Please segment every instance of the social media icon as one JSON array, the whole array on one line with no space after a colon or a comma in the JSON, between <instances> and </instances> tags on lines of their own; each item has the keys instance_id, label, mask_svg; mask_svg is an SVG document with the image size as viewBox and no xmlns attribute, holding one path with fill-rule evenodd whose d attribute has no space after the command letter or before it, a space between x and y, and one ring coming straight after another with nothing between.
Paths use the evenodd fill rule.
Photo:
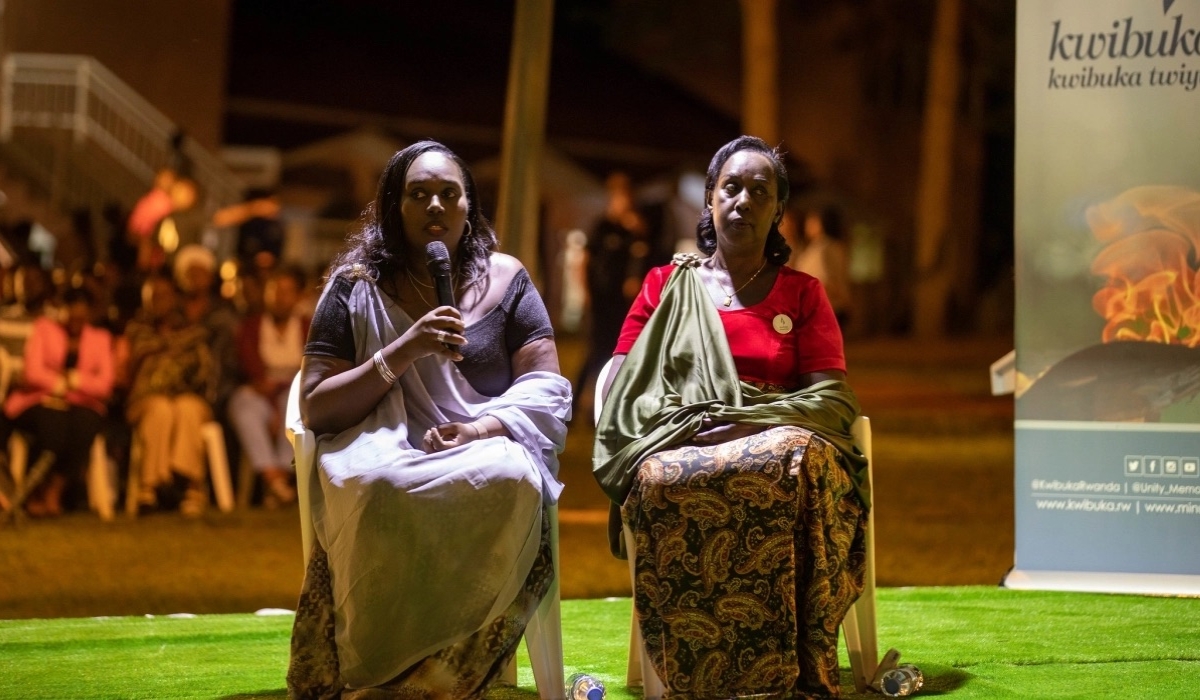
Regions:
<instances>
[{"instance_id":1,"label":"social media icon","mask_svg":"<svg viewBox=\"0 0 1200 700\"><path fill-rule=\"evenodd\" d=\"M1164 476L1174 477L1180 475L1180 460L1176 457L1164 457L1162 463Z\"/></svg>"},{"instance_id":2,"label":"social media icon","mask_svg":"<svg viewBox=\"0 0 1200 700\"><path fill-rule=\"evenodd\" d=\"M1144 460L1145 475L1149 476L1162 476L1162 458L1158 456L1146 456Z\"/></svg>"},{"instance_id":3,"label":"social media icon","mask_svg":"<svg viewBox=\"0 0 1200 700\"><path fill-rule=\"evenodd\" d=\"M1125 473L1128 475L1140 475L1143 473L1142 469L1143 465L1142 458L1138 456L1127 456L1125 459Z\"/></svg>"},{"instance_id":4,"label":"social media icon","mask_svg":"<svg viewBox=\"0 0 1200 700\"><path fill-rule=\"evenodd\" d=\"M1180 460L1180 468L1182 476L1195 478L1200 477L1200 458L1192 457L1185 457Z\"/></svg>"}]
</instances>

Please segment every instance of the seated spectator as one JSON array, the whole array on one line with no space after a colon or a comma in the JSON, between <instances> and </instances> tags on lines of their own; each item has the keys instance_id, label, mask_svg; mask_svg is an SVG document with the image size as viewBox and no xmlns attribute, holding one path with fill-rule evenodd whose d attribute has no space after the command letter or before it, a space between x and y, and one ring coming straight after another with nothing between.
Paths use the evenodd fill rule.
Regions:
<instances>
[{"instance_id":1,"label":"seated spectator","mask_svg":"<svg viewBox=\"0 0 1200 700\"><path fill-rule=\"evenodd\" d=\"M215 385L215 365L208 343L208 331L200 324L188 321L181 313L177 290L169 279L154 276L144 285L143 311L126 327L129 361L128 374L131 384L127 401L127 418L133 427L135 440L141 445L139 509L148 510L171 506L178 498L180 512L189 517L201 515L208 503L205 475L205 448L200 431L201 426L212 419L211 401Z\"/></svg>"},{"instance_id":2,"label":"seated spectator","mask_svg":"<svg viewBox=\"0 0 1200 700\"><path fill-rule=\"evenodd\" d=\"M19 358L23 355L26 342L32 332L34 321L42 315L43 309L53 293L53 285L47 272L36 263L26 263L18 267L12 275L11 288L6 296L5 303L0 309L0 347L11 356Z\"/></svg>"},{"instance_id":3,"label":"seated spectator","mask_svg":"<svg viewBox=\"0 0 1200 700\"><path fill-rule=\"evenodd\" d=\"M292 449L284 431L283 421L290 385L300 367L310 321L298 313L297 304L304 286L304 277L300 271L286 267L275 270L268 279L264 294L266 312L249 316L241 324L238 335L238 354L248 381L235 391L229 403L228 412L241 446L255 471L264 478L264 505L271 507L294 502L296 494L292 486Z\"/></svg>"},{"instance_id":4,"label":"seated spectator","mask_svg":"<svg viewBox=\"0 0 1200 700\"><path fill-rule=\"evenodd\" d=\"M31 437L30 457L35 458L50 450L55 457L51 471L26 502L26 511L33 516L56 516L62 513L64 491L74 496L82 491L83 477L93 440L101 427L113 386L114 371L112 338L108 331L92 325L93 299L89 292L81 288L69 290L63 297L68 311L64 325L44 315L36 320L25 347L23 381L4 401L4 414ZM71 506L80 499L70 497Z\"/></svg>"},{"instance_id":5,"label":"seated spectator","mask_svg":"<svg viewBox=\"0 0 1200 700\"><path fill-rule=\"evenodd\" d=\"M233 305L221 297L215 284L217 277L216 257L209 249L197 244L183 246L176 254L173 261L173 270L177 287L182 293L181 309L187 322L203 326L208 331L208 345L215 364L215 394L213 398L213 406L216 416L223 417L229 400L241 379L236 343L236 338L240 317Z\"/></svg>"}]
</instances>

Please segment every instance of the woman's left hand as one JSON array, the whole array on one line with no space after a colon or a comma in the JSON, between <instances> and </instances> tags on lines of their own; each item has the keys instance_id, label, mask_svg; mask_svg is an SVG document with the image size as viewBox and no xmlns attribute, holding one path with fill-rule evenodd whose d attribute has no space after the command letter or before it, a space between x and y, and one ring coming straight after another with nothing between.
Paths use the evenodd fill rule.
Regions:
<instances>
[{"instance_id":1,"label":"woman's left hand","mask_svg":"<svg viewBox=\"0 0 1200 700\"><path fill-rule=\"evenodd\" d=\"M450 422L430 429L425 433L422 443L422 449L428 453L433 453L464 445L480 438L480 431L474 423L466 423Z\"/></svg>"},{"instance_id":2,"label":"woman's left hand","mask_svg":"<svg viewBox=\"0 0 1200 700\"><path fill-rule=\"evenodd\" d=\"M691 440L692 444L705 446L721 444L753 435L765 430L766 426L751 425L738 423L717 423L710 418L704 418L701 430Z\"/></svg>"}]
</instances>

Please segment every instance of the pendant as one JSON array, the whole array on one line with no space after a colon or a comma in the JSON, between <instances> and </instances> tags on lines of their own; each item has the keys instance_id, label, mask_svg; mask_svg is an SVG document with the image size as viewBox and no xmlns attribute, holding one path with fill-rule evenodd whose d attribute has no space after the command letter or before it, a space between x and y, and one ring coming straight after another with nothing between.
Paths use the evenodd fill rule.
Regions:
<instances>
[{"instance_id":1,"label":"pendant","mask_svg":"<svg viewBox=\"0 0 1200 700\"><path fill-rule=\"evenodd\" d=\"M724 305L726 308L730 307L732 303L732 296L728 296L725 298Z\"/></svg>"}]
</instances>

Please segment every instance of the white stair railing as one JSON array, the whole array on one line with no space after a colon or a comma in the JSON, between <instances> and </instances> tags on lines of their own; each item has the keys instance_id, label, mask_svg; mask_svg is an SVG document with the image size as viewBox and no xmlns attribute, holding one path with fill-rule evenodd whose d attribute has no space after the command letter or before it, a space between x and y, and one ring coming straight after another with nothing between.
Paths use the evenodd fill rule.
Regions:
<instances>
[{"instance_id":1,"label":"white stair railing","mask_svg":"<svg viewBox=\"0 0 1200 700\"><path fill-rule=\"evenodd\" d=\"M174 155L171 141L178 128L156 108L99 62L89 56L15 53L4 57L2 80L0 84L0 142L11 142L16 128L70 131L76 144L92 142L148 188L157 169L171 164ZM191 174L205 195L205 207L210 210L241 200L241 184L221 161L191 138L184 136L181 146L182 155L191 163Z\"/></svg>"}]
</instances>

